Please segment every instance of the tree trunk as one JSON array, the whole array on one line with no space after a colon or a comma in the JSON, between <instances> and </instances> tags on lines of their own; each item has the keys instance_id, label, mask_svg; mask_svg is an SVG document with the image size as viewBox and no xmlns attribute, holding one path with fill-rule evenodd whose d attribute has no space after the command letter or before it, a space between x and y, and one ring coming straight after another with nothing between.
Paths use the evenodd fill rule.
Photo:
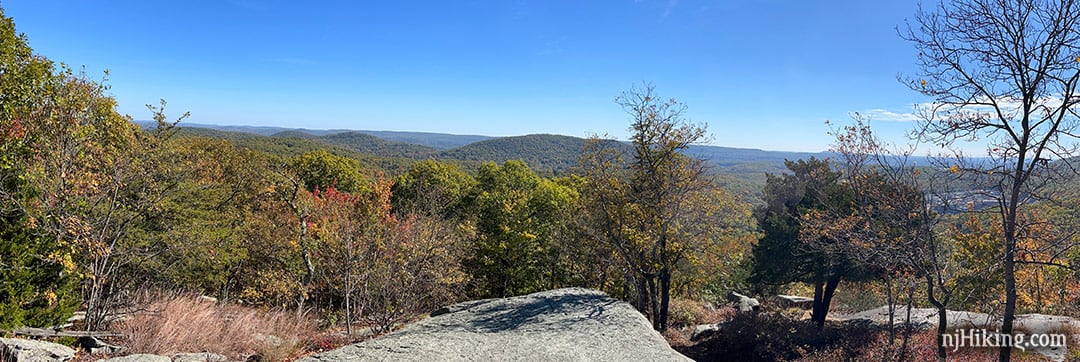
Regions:
<instances>
[{"instance_id":1,"label":"tree trunk","mask_svg":"<svg viewBox=\"0 0 1080 362\"><path fill-rule=\"evenodd\" d=\"M889 341L890 346L894 344L895 336L894 316L895 312L895 300L893 291L892 278L891 273L887 273L886 276L887 298L888 310L889 314L888 319Z\"/></svg>"},{"instance_id":2,"label":"tree trunk","mask_svg":"<svg viewBox=\"0 0 1080 362\"><path fill-rule=\"evenodd\" d=\"M351 337L352 335L351 321L352 321L351 309L352 305L351 300L351 295L352 293L349 274L350 271L346 273L345 278L346 289L345 292L345 319L346 325L347 335Z\"/></svg>"},{"instance_id":3,"label":"tree trunk","mask_svg":"<svg viewBox=\"0 0 1080 362\"><path fill-rule=\"evenodd\" d=\"M823 329L832 299L841 280L842 272L842 266L833 264L829 266L823 278L818 280L815 285L814 302L811 320L815 323L818 329Z\"/></svg>"},{"instance_id":4,"label":"tree trunk","mask_svg":"<svg viewBox=\"0 0 1080 362\"><path fill-rule=\"evenodd\" d=\"M820 328L824 326L825 311L827 307L824 301L824 280L820 280L815 282L814 298L811 318L812 322Z\"/></svg>"},{"instance_id":5,"label":"tree trunk","mask_svg":"<svg viewBox=\"0 0 1080 362\"><path fill-rule=\"evenodd\" d=\"M936 341L936 346L937 360L940 362L945 362L947 357L945 347L943 344L943 339L947 329L947 311L948 295L942 300L937 299L934 289L934 277L928 274L926 277L927 287L927 296L930 303L937 308L938 313L938 317Z\"/></svg>"},{"instance_id":6,"label":"tree trunk","mask_svg":"<svg viewBox=\"0 0 1080 362\"><path fill-rule=\"evenodd\" d=\"M648 310L654 329L659 330L659 317L657 301L657 287L656 278L651 275L646 278L646 280L648 291L647 290Z\"/></svg>"},{"instance_id":7,"label":"tree trunk","mask_svg":"<svg viewBox=\"0 0 1080 362\"><path fill-rule=\"evenodd\" d=\"M911 315L913 296L915 287L909 285L907 297L905 324L900 353L899 360L902 361L906 360L906 356L909 338L911 334Z\"/></svg>"},{"instance_id":8,"label":"tree trunk","mask_svg":"<svg viewBox=\"0 0 1080 362\"><path fill-rule=\"evenodd\" d=\"M309 248L306 242L306 233L308 226L306 219L301 216L299 235L299 241L298 243L301 249L301 254L305 265L306 271L304 278L305 287L310 287L315 272Z\"/></svg>"},{"instance_id":9,"label":"tree trunk","mask_svg":"<svg viewBox=\"0 0 1080 362\"><path fill-rule=\"evenodd\" d=\"M669 303L671 280L670 272L666 267L660 271L660 307L658 320L659 322L657 330L662 331L667 328L667 324Z\"/></svg>"},{"instance_id":10,"label":"tree trunk","mask_svg":"<svg viewBox=\"0 0 1080 362\"><path fill-rule=\"evenodd\" d=\"M635 300L635 307L649 318L650 322L652 321L652 315L649 314L647 294L647 289L644 274L638 274L635 278L634 282Z\"/></svg>"},{"instance_id":11,"label":"tree trunk","mask_svg":"<svg viewBox=\"0 0 1080 362\"><path fill-rule=\"evenodd\" d=\"M1002 327L1000 333L1004 334L1011 335L1013 331L1013 323L1015 316L1016 302L1017 292L1016 288L1014 255L1015 251L1015 240L1007 234L1006 248L1003 263L1006 300L1003 316ZM1012 348L1009 346L1002 345L999 350L999 362L1009 362Z\"/></svg>"},{"instance_id":12,"label":"tree trunk","mask_svg":"<svg viewBox=\"0 0 1080 362\"><path fill-rule=\"evenodd\" d=\"M831 301L841 280L840 273L835 271L829 275L824 288L823 303L821 317L818 322L818 328L823 329L824 325Z\"/></svg>"}]
</instances>

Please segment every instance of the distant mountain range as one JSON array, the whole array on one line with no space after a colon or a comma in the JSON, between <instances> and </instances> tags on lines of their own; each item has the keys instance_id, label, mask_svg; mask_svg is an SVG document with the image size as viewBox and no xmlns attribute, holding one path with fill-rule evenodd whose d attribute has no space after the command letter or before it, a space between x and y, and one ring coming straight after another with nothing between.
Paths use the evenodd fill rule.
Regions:
<instances>
[{"instance_id":1,"label":"distant mountain range","mask_svg":"<svg viewBox=\"0 0 1080 362\"><path fill-rule=\"evenodd\" d=\"M181 123L181 128L198 128L275 137L289 137L315 139L375 154L427 154L437 151L446 151L456 159L477 160L478 153L491 153L505 156L500 158L519 158L522 154L535 151L534 147L549 148L580 148L585 140L581 138L561 135L539 134L505 137L419 132L356 130L339 129L329 130L316 130L301 128L267 127L261 126L236 126L190 123ZM786 159L798 159L812 156L820 158L830 156L828 152L804 152L774 151L706 145L692 145L688 153L707 160L718 166L727 166L755 162L781 162ZM142 127L151 127L156 124L151 121L137 121ZM386 147L393 150L385 152Z\"/></svg>"},{"instance_id":2,"label":"distant mountain range","mask_svg":"<svg viewBox=\"0 0 1080 362\"><path fill-rule=\"evenodd\" d=\"M324 130L315 130L300 128L268 127L264 126L236 126L189 123L183 123L179 126L186 128L203 128L229 132L246 133L264 136L295 137L325 136L346 133L360 133L370 135L385 140L424 146L440 150L446 150L464 146L468 144L493 138L488 136L416 132L353 130L344 129ZM135 121L143 127L152 127L157 125L152 121Z\"/></svg>"},{"instance_id":3,"label":"distant mountain range","mask_svg":"<svg viewBox=\"0 0 1080 362\"><path fill-rule=\"evenodd\" d=\"M560 135L544 134L504 137L417 132L350 130L314 130L295 128L240 126L227 126L204 124L181 123L183 134L232 140L240 146L283 156L291 156L319 148L333 148L333 152L365 161L389 171L403 167L415 159L435 159L456 161L465 165L473 165L488 161L499 163L514 159L523 160L536 171L548 174L560 174L575 166L586 141L582 138ZM780 173L785 171L784 160L804 159L809 157L826 158L830 153L789 152L702 145L689 147L688 154L706 160L714 173L731 189L743 194L759 194L767 173ZM138 121L143 128L156 126L154 122Z\"/></svg>"}]
</instances>

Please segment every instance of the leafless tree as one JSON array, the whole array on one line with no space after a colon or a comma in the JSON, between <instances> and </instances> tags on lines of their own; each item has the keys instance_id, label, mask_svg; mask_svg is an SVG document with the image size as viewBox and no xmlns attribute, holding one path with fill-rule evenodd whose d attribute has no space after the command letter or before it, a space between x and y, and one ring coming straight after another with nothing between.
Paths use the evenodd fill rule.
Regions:
<instances>
[{"instance_id":1,"label":"leafless tree","mask_svg":"<svg viewBox=\"0 0 1080 362\"><path fill-rule=\"evenodd\" d=\"M918 53L918 76L901 79L913 89L932 98L932 103L919 107L920 127L915 133L921 140L948 147L958 140L984 140L990 161L968 163L961 171L976 174L993 183L984 191L994 197L1002 225L1003 267L1005 303L1001 333L1012 334L1016 309L1017 244L1023 233L1018 224L1018 212L1024 205L1047 197L1048 185L1060 179L1062 171L1074 171L1069 159L1077 154L1077 84L1080 79L1080 9L1074 0L963 0L940 3L931 11L921 9L900 33L903 38L912 42ZM1011 348L1001 347L999 356L1000 361L1009 361Z\"/></svg>"}]
</instances>

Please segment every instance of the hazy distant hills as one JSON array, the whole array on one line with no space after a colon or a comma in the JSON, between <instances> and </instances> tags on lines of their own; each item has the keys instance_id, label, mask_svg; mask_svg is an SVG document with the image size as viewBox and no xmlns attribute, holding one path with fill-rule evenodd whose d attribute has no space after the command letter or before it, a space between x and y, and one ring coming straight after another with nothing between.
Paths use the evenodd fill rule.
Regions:
<instances>
[{"instance_id":1,"label":"hazy distant hills","mask_svg":"<svg viewBox=\"0 0 1080 362\"><path fill-rule=\"evenodd\" d=\"M691 145L686 153L710 162L715 165L723 167L734 166L742 164L760 162L782 162L786 159L795 160L805 158L812 156L819 158L829 157L831 154L827 152L812 153L804 152L772 151L704 145Z\"/></svg>"},{"instance_id":2,"label":"hazy distant hills","mask_svg":"<svg viewBox=\"0 0 1080 362\"><path fill-rule=\"evenodd\" d=\"M390 172L399 170L415 160L432 159L455 161L467 166L489 161L500 163L514 159L520 159L539 172L549 174L563 173L576 165L586 139L561 135L541 134L507 137L495 137L416 132L293 129L274 127L226 126L184 123L182 134L227 139L243 147L283 156L292 156L321 148L329 148L332 152L357 159ZM826 158L829 153L787 152L700 145L690 147L688 153L709 162L712 172L723 178L722 182L741 193L759 193L766 173L779 173L785 170L783 160L813 157ZM153 122L137 122L144 127L150 127Z\"/></svg>"},{"instance_id":3,"label":"hazy distant hills","mask_svg":"<svg viewBox=\"0 0 1080 362\"><path fill-rule=\"evenodd\" d=\"M446 150L464 146L468 144L493 138L488 136L472 135L463 135L436 133L391 131L347 130L343 129L329 130L315 130L300 128L266 127L260 126L227 126L191 123L182 123L181 126L185 128L195 128L212 129L222 131L254 134L263 136L294 137L306 138L332 135L344 133L360 133L370 135L385 140L429 147L438 150ZM155 125L149 121L136 121L144 127Z\"/></svg>"}]
</instances>

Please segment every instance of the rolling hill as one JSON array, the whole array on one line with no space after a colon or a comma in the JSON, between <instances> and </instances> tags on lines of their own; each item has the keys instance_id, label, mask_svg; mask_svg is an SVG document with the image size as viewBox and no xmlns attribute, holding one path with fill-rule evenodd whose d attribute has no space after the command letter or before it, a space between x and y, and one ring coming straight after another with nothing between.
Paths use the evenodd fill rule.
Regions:
<instances>
[{"instance_id":1,"label":"rolling hill","mask_svg":"<svg viewBox=\"0 0 1080 362\"><path fill-rule=\"evenodd\" d=\"M380 169L393 175L417 159L437 159L456 162L470 168L482 162L491 161L498 163L516 159L523 160L533 169L542 174L555 175L567 172L576 165L586 140L582 138L561 135L539 134L509 137L494 137L415 132L325 130L290 129L273 127L215 126L196 124L182 124L182 135L227 139L240 146L286 157L290 157L321 148L330 149L333 153L360 160L364 164ZM784 159L823 158L831 157L830 153L791 152L736 148L707 145L693 145L687 154L706 160L713 175L728 189L747 198L759 197L767 173L785 173ZM138 122L144 127L152 126L151 122Z\"/></svg>"},{"instance_id":2,"label":"rolling hill","mask_svg":"<svg viewBox=\"0 0 1080 362\"><path fill-rule=\"evenodd\" d=\"M488 161L502 163L508 160L520 159L526 162L532 169L543 172L557 173L566 171L576 165L585 143L585 139L567 136L546 134L535 134L522 136L495 138L477 142L440 153L438 158L462 161L466 163L474 163Z\"/></svg>"},{"instance_id":3,"label":"rolling hill","mask_svg":"<svg viewBox=\"0 0 1080 362\"><path fill-rule=\"evenodd\" d=\"M328 136L338 134L355 132L370 135L385 140L429 147L438 150L447 150L464 146L476 142L490 139L494 137L475 135L464 135L421 132L385 131L336 129L332 130L316 130L301 128L268 127L260 126L229 126L193 123L183 123L182 127L189 128L207 129L238 133L245 133L266 136L306 138ZM135 121L145 128L153 127L157 124L152 121Z\"/></svg>"},{"instance_id":4,"label":"rolling hill","mask_svg":"<svg viewBox=\"0 0 1080 362\"><path fill-rule=\"evenodd\" d=\"M337 133L316 137L315 139L329 144L352 150L357 152L386 157L425 158L431 157L437 150L431 147L421 145L383 139L375 136L360 132L352 131L349 132Z\"/></svg>"}]
</instances>

